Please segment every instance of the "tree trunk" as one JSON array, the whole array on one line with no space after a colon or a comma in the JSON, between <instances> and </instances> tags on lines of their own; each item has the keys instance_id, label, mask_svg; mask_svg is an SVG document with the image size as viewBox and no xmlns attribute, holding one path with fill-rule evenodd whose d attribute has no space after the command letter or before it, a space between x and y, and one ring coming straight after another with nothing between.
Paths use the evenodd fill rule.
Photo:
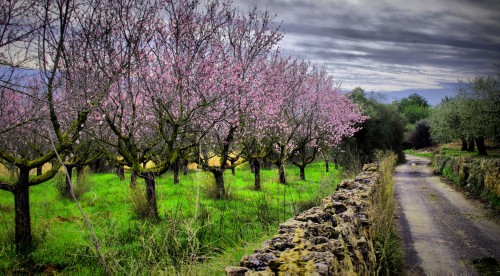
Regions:
<instances>
[{"instance_id":1,"label":"tree trunk","mask_svg":"<svg viewBox=\"0 0 500 276\"><path fill-rule=\"evenodd\" d=\"M325 171L328 172L329 172L329 161L327 160L325 160Z\"/></svg>"},{"instance_id":2,"label":"tree trunk","mask_svg":"<svg viewBox=\"0 0 500 276\"><path fill-rule=\"evenodd\" d=\"M67 174L65 178L65 192L67 197L71 198L71 186L70 184L72 180L72 173L74 166L70 165L66 165L66 174Z\"/></svg>"},{"instance_id":3,"label":"tree trunk","mask_svg":"<svg viewBox=\"0 0 500 276\"><path fill-rule=\"evenodd\" d=\"M279 183L282 184L287 184L286 179L285 173L284 166L283 162L279 161L275 164L278 166L279 172Z\"/></svg>"},{"instance_id":4,"label":"tree trunk","mask_svg":"<svg viewBox=\"0 0 500 276\"><path fill-rule=\"evenodd\" d=\"M43 172L42 167L43 166L38 166L36 169L36 175L38 176L42 175Z\"/></svg>"},{"instance_id":5,"label":"tree trunk","mask_svg":"<svg viewBox=\"0 0 500 276\"><path fill-rule=\"evenodd\" d=\"M255 179L254 184L254 190L259 190L261 189L260 172L260 167L261 167L260 163L258 159L253 159L251 163L253 168L254 176Z\"/></svg>"},{"instance_id":6,"label":"tree trunk","mask_svg":"<svg viewBox=\"0 0 500 276\"><path fill-rule=\"evenodd\" d=\"M137 181L137 173L134 169L131 173L131 175L129 187L132 189L136 187Z\"/></svg>"},{"instance_id":7,"label":"tree trunk","mask_svg":"<svg viewBox=\"0 0 500 276\"><path fill-rule=\"evenodd\" d=\"M231 168L231 174L234 175L235 175L235 168L233 165Z\"/></svg>"},{"instance_id":8,"label":"tree trunk","mask_svg":"<svg viewBox=\"0 0 500 276\"><path fill-rule=\"evenodd\" d=\"M118 175L121 181L125 180L124 169L124 168L125 167L122 166L118 167L117 171L117 175Z\"/></svg>"},{"instance_id":9,"label":"tree trunk","mask_svg":"<svg viewBox=\"0 0 500 276\"><path fill-rule=\"evenodd\" d=\"M176 159L172 165L173 165L172 170L173 168L173 176L174 184L179 184L179 169L180 171L179 162L180 162L179 159Z\"/></svg>"},{"instance_id":10,"label":"tree trunk","mask_svg":"<svg viewBox=\"0 0 500 276\"><path fill-rule=\"evenodd\" d=\"M252 173L255 173L254 164L254 162L252 158L249 163L249 166Z\"/></svg>"},{"instance_id":11,"label":"tree trunk","mask_svg":"<svg viewBox=\"0 0 500 276\"><path fill-rule=\"evenodd\" d=\"M85 166L81 165L77 165L76 168L77 178L77 182L79 182L82 178L84 174L84 172Z\"/></svg>"},{"instance_id":12,"label":"tree trunk","mask_svg":"<svg viewBox=\"0 0 500 276\"><path fill-rule=\"evenodd\" d=\"M155 184L155 179L154 175L147 175L143 178L145 179L146 187L146 191L149 210L149 217L154 218L158 218L157 202Z\"/></svg>"},{"instance_id":13,"label":"tree trunk","mask_svg":"<svg viewBox=\"0 0 500 276\"><path fill-rule=\"evenodd\" d=\"M300 180L305 180L305 165L301 166L299 166L300 172Z\"/></svg>"},{"instance_id":14,"label":"tree trunk","mask_svg":"<svg viewBox=\"0 0 500 276\"><path fill-rule=\"evenodd\" d=\"M217 189L215 197L215 199L224 199L226 195L225 190L223 174L223 172L219 170L212 170L212 172L214 176L216 184L216 189Z\"/></svg>"},{"instance_id":15,"label":"tree trunk","mask_svg":"<svg viewBox=\"0 0 500 276\"><path fill-rule=\"evenodd\" d=\"M468 142L468 149L466 149L470 152L473 152L475 149L474 139L469 139Z\"/></svg>"},{"instance_id":16,"label":"tree trunk","mask_svg":"<svg viewBox=\"0 0 500 276\"><path fill-rule=\"evenodd\" d=\"M188 175L188 161L184 161L182 162L183 166L183 173L184 175Z\"/></svg>"},{"instance_id":17,"label":"tree trunk","mask_svg":"<svg viewBox=\"0 0 500 276\"><path fill-rule=\"evenodd\" d=\"M461 150L463 151L467 151L468 149L467 141L464 139L462 139L462 145Z\"/></svg>"},{"instance_id":18,"label":"tree trunk","mask_svg":"<svg viewBox=\"0 0 500 276\"><path fill-rule=\"evenodd\" d=\"M24 168L20 169L19 178L14 191L15 211L15 243L16 247L19 252L26 252L30 250L32 246L31 226L30 219L29 191L29 169Z\"/></svg>"},{"instance_id":19,"label":"tree trunk","mask_svg":"<svg viewBox=\"0 0 500 276\"><path fill-rule=\"evenodd\" d=\"M486 149L484 141L484 138L480 137L478 138L476 138L475 141L476 144L478 149L478 154L480 155L484 155L484 156L488 155Z\"/></svg>"},{"instance_id":20,"label":"tree trunk","mask_svg":"<svg viewBox=\"0 0 500 276\"><path fill-rule=\"evenodd\" d=\"M101 165L102 163L100 158L98 158L94 160L90 165L90 169L92 172L93 173L97 173L101 172Z\"/></svg>"}]
</instances>

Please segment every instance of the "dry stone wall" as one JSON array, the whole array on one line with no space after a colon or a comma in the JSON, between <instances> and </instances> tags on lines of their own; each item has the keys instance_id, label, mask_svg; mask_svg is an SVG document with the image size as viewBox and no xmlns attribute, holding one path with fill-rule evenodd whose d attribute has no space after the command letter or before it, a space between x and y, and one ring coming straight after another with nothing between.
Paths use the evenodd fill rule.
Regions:
<instances>
[{"instance_id":1,"label":"dry stone wall","mask_svg":"<svg viewBox=\"0 0 500 276\"><path fill-rule=\"evenodd\" d=\"M461 157L441 155L434 155L432 159L433 168L438 173L446 177L456 185L462 188L466 191L478 197L482 197L486 199L493 197L500 198L500 159L495 159L473 158L467 156Z\"/></svg>"},{"instance_id":2,"label":"dry stone wall","mask_svg":"<svg viewBox=\"0 0 500 276\"><path fill-rule=\"evenodd\" d=\"M289 275L303 275L309 273L313 275L336 275L353 273L357 275L373 274L376 268L376 259L373 245L372 216L372 206L378 179L377 164L366 164L361 173L351 180L345 180L338 185L337 190L334 194L323 199L321 205L307 210L280 224L278 234L270 240L266 241L255 253L243 257L240 262L240 266L226 267L226 274L231 276L242 275L272 275L282 272Z\"/></svg>"}]
</instances>

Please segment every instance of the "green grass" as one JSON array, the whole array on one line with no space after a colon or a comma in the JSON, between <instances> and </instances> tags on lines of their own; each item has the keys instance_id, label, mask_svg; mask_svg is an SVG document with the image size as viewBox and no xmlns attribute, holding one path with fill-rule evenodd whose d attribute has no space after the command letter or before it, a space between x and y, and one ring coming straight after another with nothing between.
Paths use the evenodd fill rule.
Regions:
<instances>
[{"instance_id":1,"label":"green grass","mask_svg":"<svg viewBox=\"0 0 500 276\"><path fill-rule=\"evenodd\" d=\"M306 181L300 181L298 168L291 166L286 171L289 185L277 184L277 170L262 170L262 191L253 191L253 175L245 165L238 169L234 177L228 170L224 178L230 195L228 200L212 200L206 194L206 186L214 180L208 173L191 171L187 176L180 175L180 184L174 186L172 174L168 173L156 181L158 203L161 220L157 222L138 219L132 210L128 180L122 182L115 174L99 174L89 175L89 179L94 183L92 190L80 198L80 203L90 220L99 239L102 253L112 271L119 274L158 274L162 273L203 274L224 274L224 266L236 265L241 257L252 252L254 248L276 231L278 224L299 212L316 205L322 197L332 193L340 177L338 171L324 172L324 163L318 162L306 167ZM30 198L32 227L36 248L30 256L18 256L12 244L14 233L14 206L12 194L0 190L0 273L41 272L53 269L69 274L103 274L103 269L97 258L80 214L73 201L59 197L53 180L30 188ZM138 180L139 188L144 189L143 180Z\"/></svg>"},{"instance_id":2,"label":"green grass","mask_svg":"<svg viewBox=\"0 0 500 276\"><path fill-rule=\"evenodd\" d=\"M426 149L420 150L409 149L403 151L411 155L425 157L430 158L437 153L446 155L451 156L468 156L472 158L500 158L500 149L497 148L493 149L487 149L488 156L478 155L477 146L474 151L461 151L461 144L456 142L445 144L433 150Z\"/></svg>"},{"instance_id":3,"label":"green grass","mask_svg":"<svg viewBox=\"0 0 500 276\"><path fill-rule=\"evenodd\" d=\"M404 153L415 156L425 157L427 158L431 158L433 154L432 152L424 151L415 150L411 149L406 149L408 150L404 150Z\"/></svg>"},{"instance_id":4,"label":"green grass","mask_svg":"<svg viewBox=\"0 0 500 276\"><path fill-rule=\"evenodd\" d=\"M467 151L463 151L459 149L443 146L443 151L445 155L454 156L469 156L473 158L500 158L500 149L487 149L488 156L484 156L478 155L477 148L475 151L471 152Z\"/></svg>"}]
</instances>

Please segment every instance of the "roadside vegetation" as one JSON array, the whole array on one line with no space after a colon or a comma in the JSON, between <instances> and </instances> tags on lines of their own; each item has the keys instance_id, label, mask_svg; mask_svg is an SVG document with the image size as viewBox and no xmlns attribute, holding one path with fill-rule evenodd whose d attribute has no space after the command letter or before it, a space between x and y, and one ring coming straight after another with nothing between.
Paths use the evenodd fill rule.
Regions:
<instances>
[{"instance_id":1,"label":"roadside vegetation","mask_svg":"<svg viewBox=\"0 0 500 276\"><path fill-rule=\"evenodd\" d=\"M401 274L404 264L404 256L402 244L394 218L396 209L396 200L394 196L394 185L393 174L398 158L394 153L388 152L377 152L377 159L379 163L379 188L375 197L375 202L373 210L374 216L375 250L377 258L378 266L377 274L382 275L396 275Z\"/></svg>"},{"instance_id":2,"label":"roadside vegetation","mask_svg":"<svg viewBox=\"0 0 500 276\"><path fill-rule=\"evenodd\" d=\"M488 155L480 155L477 149L471 150L461 150L461 141L457 140L456 141L448 143L441 145L437 145L430 147L419 149L407 149L403 151L411 155L424 157L431 158L433 155L438 154L450 156L455 156L459 157L466 156L470 157L474 159L480 158L487 159L493 159L500 158L500 144L495 142L487 141L485 143Z\"/></svg>"}]
</instances>

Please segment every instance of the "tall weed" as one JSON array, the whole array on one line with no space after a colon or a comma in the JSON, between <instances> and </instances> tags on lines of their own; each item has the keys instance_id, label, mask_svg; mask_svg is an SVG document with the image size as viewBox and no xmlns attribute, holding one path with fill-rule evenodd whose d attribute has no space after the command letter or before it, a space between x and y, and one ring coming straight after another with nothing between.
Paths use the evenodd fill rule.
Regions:
<instances>
[{"instance_id":1,"label":"tall weed","mask_svg":"<svg viewBox=\"0 0 500 276\"><path fill-rule=\"evenodd\" d=\"M139 218L141 219L149 217L150 213L150 209L147 200L146 193L145 189L141 186L140 185L134 187L130 189L128 198L131 204L132 210L135 215Z\"/></svg>"}]
</instances>

